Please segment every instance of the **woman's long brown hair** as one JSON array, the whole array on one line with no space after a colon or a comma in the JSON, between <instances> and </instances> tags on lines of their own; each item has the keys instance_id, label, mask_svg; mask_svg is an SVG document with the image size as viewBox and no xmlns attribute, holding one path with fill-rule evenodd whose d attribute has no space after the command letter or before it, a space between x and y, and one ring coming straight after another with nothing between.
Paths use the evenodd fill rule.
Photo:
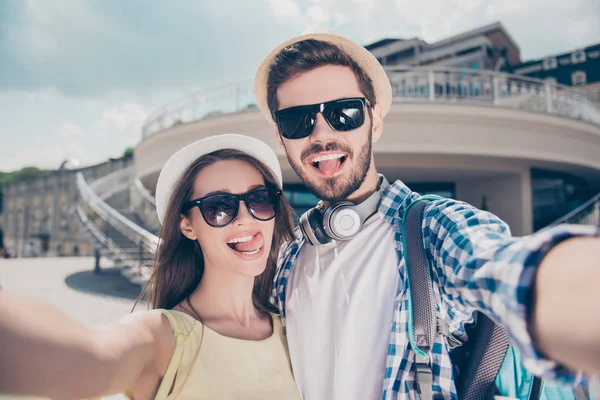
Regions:
<instances>
[{"instance_id":1,"label":"woman's long brown hair","mask_svg":"<svg viewBox=\"0 0 600 400\"><path fill-rule=\"evenodd\" d=\"M279 186L271 170L258 160L243 152L231 149L223 149L203 156L190 165L176 185L169 200L159 235L159 242L152 274L140 296L149 295L149 306L153 309L171 309L187 299L199 284L204 272L204 262L202 250L198 241L189 239L183 235L180 229L181 210L184 204L190 200L193 193L195 179L200 170L221 160L239 160L247 162L258 170L264 178L266 186L275 188ZM269 300L280 245L293 238L293 229L292 208L283 194L280 198L280 204L276 217L272 243L265 270L255 278L252 296L254 305L258 311L263 313L275 311Z\"/></svg>"}]
</instances>

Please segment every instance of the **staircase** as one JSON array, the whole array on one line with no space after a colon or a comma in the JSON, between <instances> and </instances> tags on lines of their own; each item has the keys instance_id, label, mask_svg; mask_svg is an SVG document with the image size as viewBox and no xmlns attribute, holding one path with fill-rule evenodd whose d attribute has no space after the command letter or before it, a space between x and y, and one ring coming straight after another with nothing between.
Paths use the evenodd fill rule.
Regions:
<instances>
[{"instance_id":1,"label":"staircase","mask_svg":"<svg viewBox=\"0 0 600 400\"><path fill-rule=\"evenodd\" d=\"M119 194L129 189L133 181L132 175L133 170L126 170L117 171L102 178L90 185L81 173L77 174L77 185L79 192L79 203L77 209L77 214L81 223L82 233L95 243L101 254L113 260L116 266L121 267L121 273L131 282L138 285L143 285L147 282L150 275L158 241L158 237L143 227L144 222L136 212L126 209L118 210L112 207L105 199L114 198L111 202L115 205L114 196L123 196Z\"/></svg>"}]
</instances>

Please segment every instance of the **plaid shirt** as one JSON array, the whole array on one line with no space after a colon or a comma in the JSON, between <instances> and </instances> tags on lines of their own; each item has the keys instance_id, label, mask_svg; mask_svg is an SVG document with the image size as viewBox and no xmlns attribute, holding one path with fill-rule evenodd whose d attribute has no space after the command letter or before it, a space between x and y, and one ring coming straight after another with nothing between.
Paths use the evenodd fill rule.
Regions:
<instances>
[{"instance_id":1,"label":"plaid shirt","mask_svg":"<svg viewBox=\"0 0 600 400\"><path fill-rule=\"evenodd\" d=\"M446 324L450 333L462 341L466 340L465 325L471 323L473 310L482 310L495 321L506 326L513 343L520 352L526 368L551 380L571 384L576 384L580 377L542 356L534 347L527 329L526 312L536 270L542 258L556 244L571 237L600 235L596 228L581 226L560 226L520 238L511 237L509 227L494 215L453 199L433 200L425 209L423 221L424 242L432 269L435 293L438 299L438 315ZM395 301L395 307L386 363L385 379L382 383L382 399L408 398L418 399L414 370L415 354L409 343L408 328L408 298L401 232L401 218L406 207L419 196L398 180L388 189L377 211L395 228L395 245L398 255L399 289ZM436 399L457 399L454 373L447 345L439 334L432 351L433 393ZM285 327L285 295L288 276L305 241L301 236L282 249L273 285L271 301L279 310Z\"/></svg>"}]
</instances>

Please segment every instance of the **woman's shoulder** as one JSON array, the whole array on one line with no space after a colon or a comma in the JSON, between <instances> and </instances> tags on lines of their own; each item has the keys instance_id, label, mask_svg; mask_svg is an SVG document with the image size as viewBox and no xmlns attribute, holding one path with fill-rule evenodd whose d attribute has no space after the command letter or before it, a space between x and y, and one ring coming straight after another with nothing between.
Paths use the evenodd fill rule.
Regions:
<instances>
[{"instance_id":1,"label":"woman's shoulder","mask_svg":"<svg viewBox=\"0 0 600 400\"><path fill-rule=\"evenodd\" d=\"M161 352L160 349L167 350L167 352L174 347L175 342L174 337L175 328L168 317L162 310L156 309L151 310L136 311L122 318L119 322L122 323L136 325L150 333L157 348L157 351Z\"/></svg>"}]
</instances>

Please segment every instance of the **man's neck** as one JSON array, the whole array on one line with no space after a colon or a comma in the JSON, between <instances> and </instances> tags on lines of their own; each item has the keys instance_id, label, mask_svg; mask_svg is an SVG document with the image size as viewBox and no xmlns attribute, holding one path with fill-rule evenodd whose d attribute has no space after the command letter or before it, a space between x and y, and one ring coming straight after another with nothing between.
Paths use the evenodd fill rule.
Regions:
<instances>
[{"instance_id":1,"label":"man's neck","mask_svg":"<svg viewBox=\"0 0 600 400\"><path fill-rule=\"evenodd\" d=\"M374 167L369 169L366 177L359 189L357 190L348 197L347 200L352 202L358 204L364 201L379 188L380 181L380 177L378 173Z\"/></svg>"}]
</instances>

